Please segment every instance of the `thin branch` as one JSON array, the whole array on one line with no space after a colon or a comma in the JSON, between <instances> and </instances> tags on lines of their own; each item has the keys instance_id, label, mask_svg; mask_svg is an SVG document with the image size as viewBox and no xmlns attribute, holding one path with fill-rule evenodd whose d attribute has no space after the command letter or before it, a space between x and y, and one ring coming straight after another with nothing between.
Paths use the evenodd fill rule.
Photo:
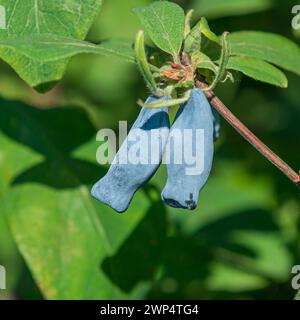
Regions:
<instances>
[{"instance_id":1,"label":"thin branch","mask_svg":"<svg viewBox=\"0 0 300 320\"><path fill-rule=\"evenodd\" d=\"M239 133L256 149L281 171L293 182L300 188L300 175L297 173L286 163L268 147L251 132L220 100L219 98L215 96L213 92L209 90L207 91L203 90L205 94L210 101L211 104L228 123ZM207 85L202 82L198 80L196 82L197 86L201 89L207 89Z\"/></svg>"}]
</instances>

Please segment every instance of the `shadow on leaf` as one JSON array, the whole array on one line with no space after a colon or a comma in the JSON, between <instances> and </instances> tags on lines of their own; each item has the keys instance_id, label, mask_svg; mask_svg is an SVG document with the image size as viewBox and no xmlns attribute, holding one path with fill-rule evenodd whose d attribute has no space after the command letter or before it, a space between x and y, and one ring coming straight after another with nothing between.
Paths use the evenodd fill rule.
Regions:
<instances>
[{"instance_id":1,"label":"shadow on leaf","mask_svg":"<svg viewBox=\"0 0 300 320\"><path fill-rule=\"evenodd\" d=\"M70 153L81 145L89 140L96 135L96 131L86 113L81 108L55 108L48 110L43 110L31 107L21 103L0 100L0 130L10 138L20 143L45 156L45 161L25 170L21 173L13 180L12 184L15 185L33 182L43 184L58 189L74 188L84 184L89 186L106 173L106 170L94 163L88 161L71 158Z\"/></svg>"},{"instance_id":2,"label":"shadow on leaf","mask_svg":"<svg viewBox=\"0 0 300 320\"><path fill-rule=\"evenodd\" d=\"M81 108L61 108L59 107L47 110L43 110L35 108L16 102L9 102L5 100L0 100L0 130L9 137L14 140L33 149L33 150L50 158L55 157L59 154L68 154L82 144L95 136L96 132L86 113Z\"/></svg>"},{"instance_id":3,"label":"shadow on leaf","mask_svg":"<svg viewBox=\"0 0 300 320\"><path fill-rule=\"evenodd\" d=\"M266 281L266 289L268 284L280 283L280 279L274 278L270 279L264 272L257 268L261 263L262 256L254 248L251 242L253 238L249 239L249 246L245 241L240 242L238 238L232 237L240 232L247 234L252 232L266 235L275 234L279 231L278 227L274 221L270 212L259 209L253 209L251 210L238 212L228 217L224 217L198 228L189 231L180 229L175 231L172 237L168 238L165 247L161 278L154 284L148 296L151 299L177 299L184 296L190 299L210 299L220 294L220 298L227 299L236 296L238 292L242 295L247 293L247 287L243 287L243 284L235 284L240 280L234 278L230 280L237 286L240 286L240 290L236 289L234 293L230 292L223 292L216 289L213 292L208 285L208 279L215 279L219 280L219 275L214 270L213 266L217 265L227 267L245 274L260 277Z\"/></svg>"},{"instance_id":4,"label":"shadow on leaf","mask_svg":"<svg viewBox=\"0 0 300 320\"><path fill-rule=\"evenodd\" d=\"M161 202L153 202L152 206L148 210L143 219L135 229L130 236L122 245L115 255L104 260L101 266L102 269L111 280L114 283L122 290L126 292L130 292L137 285L141 282L149 281L153 281L160 266L163 255L167 226L167 218L165 208ZM112 268L112 266L120 266L117 268Z\"/></svg>"},{"instance_id":5,"label":"shadow on leaf","mask_svg":"<svg viewBox=\"0 0 300 320\"><path fill-rule=\"evenodd\" d=\"M90 185L96 182L96 180L105 175L107 170L94 163L82 160L70 158L65 158L62 160L64 164L60 161L54 159L51 161L47 160L25 171L24 171L13 180L12 185L17 185L27 183L37 183L46 185L56 189L66 189L79 187L81 185Z\"/></svg>"},{"instance_id":6,"label":"shadow on leaf","mask_svg":"<svg viewBox=\"0 0 300 320\"><path fill-rule=\"evenodd\" d=\"M200 240L205 238L205 241L210 241L216 243L221 243L226 242L232 232L237 231L250 231L252 230L268 232L274 232L279 231L278 227L275 223L268 211L260 209L253 209L251 210L243 211L218 220L214 222L209 223L202 227L201 227L195 232L194 237Z\"/></svg>"}]
</instances>

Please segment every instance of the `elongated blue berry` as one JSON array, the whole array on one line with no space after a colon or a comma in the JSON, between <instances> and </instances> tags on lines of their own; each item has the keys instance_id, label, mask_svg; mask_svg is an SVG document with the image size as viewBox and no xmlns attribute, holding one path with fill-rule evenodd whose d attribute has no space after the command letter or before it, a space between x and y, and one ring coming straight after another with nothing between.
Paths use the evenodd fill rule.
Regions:
<instances>
[{"instance_id":1,"label":"elongated blue berry","mask_svg":"<svg viewBox=\"0 0 300 320\"><path fill-rule=\"evenodd\" d=\"M193 210L197 207L199 193L207 181L212 167L214 148L214 118L211 107L204 93L199 89L193 89L191 96L188 102L180 107L170 131L168 142L166 149L166 159L168 175L168 179L165 187L162 193L162 199L169 205L173 207Z\"/></svg>"},{"instance_id":2,"label":"elongated blue berry","mask_svg":"<svg viewBox=\"0 0 300 320\"><path fill-rule=\"evenodd\" d=\"M119 213L126 211L136 191L146 183L151 178L158 168L161 162L165 146L167 142L170 126L168 113L168 109L158 109L142 108L140 113L129 133L118 152L107 174L95 184L92 190L92 196L104 203L108 205ZM151 95L145 103L168 99L170 97L157 98Z\"/></svg>"}]
</instances>

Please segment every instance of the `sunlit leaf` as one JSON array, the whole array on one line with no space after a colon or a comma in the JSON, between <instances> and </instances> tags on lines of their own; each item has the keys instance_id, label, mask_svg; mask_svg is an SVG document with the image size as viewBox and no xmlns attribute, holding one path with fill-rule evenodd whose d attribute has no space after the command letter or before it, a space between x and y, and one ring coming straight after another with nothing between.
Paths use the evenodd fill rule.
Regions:
<instances>
[{"instance_id":1,"label":"sunlit leaf","mask_svg":"<svg viewBox=\"0 0 300 320\"><path fill-rule=\"evenodd\" d=\"M146 32L148 33L152 40L159 48L176 57L179 53L182 43L184 37L185 25L185 17L183 9L177 5L173 3L165 1L158 1L153 3L146 7L140 7L133 9L138 15L144 27Z\"/></svg>"},{"instance_id":2,"label":"sunlit leaf","mask_svg":"<svg viewBox=\"0 0 300 320\"><path fill-rule=\"evenodd\" d=\"M227 67L228 69L235 70L241 72L247 76L259 81L265 82L279 87L286 88L288 85L288 81L284 73L277 68L270 64L261 60L253 58L247 57L230 57Z\"/></svg>"},{"instance_id":3,"label":"sunlit leaf","mask_svg":"<svg viewBox=\"0 0 300 320\"><path fill-rule=\"evenodd\" d=\"M0 40L9 39L19 37L34 36L46 33L79 39L84 39L99 10L103 0L88 0L84 1L78 0L62 0L40 1L32 0L20 1L2 0L1 5L5 7L7 14L7 28L0 31ZM0 48L0 57L5 61L12 66L22 79L32 86L37 86L44 83L54 82L58 80L63 76L68 60L64 59L56 62L44 63L29 58L13 50L5 48Z\"/></svg>"},{"instance_id":4,"label":"sunlit leaf","mask_svg":"<svg viewBox=\"0 0 300 320\"><path fill-rule=\"evenodd\" d=\"M89 42L78 40L73 38L69 38L51 34L44 34L42 35L30 36L22 38L12 38L0 40L0 46L8 48L31 59L45 63L53 61L69 58L77 54L86 53L115 56L129 62L134 62L134 53L131 41L107 40L98 45Z\"/></svg>"},{"instance_id":5,"label":"sunlit leaf","mask_svg":"<svg viewBox=\"0 0 300 320\"><path fill-rule=\"evenodd\" d=\"M260 59L274 64L282 68L300 75L300 47L290 40L279 35L270 33L251 31L243 31L239 32L231 33L228 38L231 48L231 55L245 56Z\"/></svg>"}]
</instances>

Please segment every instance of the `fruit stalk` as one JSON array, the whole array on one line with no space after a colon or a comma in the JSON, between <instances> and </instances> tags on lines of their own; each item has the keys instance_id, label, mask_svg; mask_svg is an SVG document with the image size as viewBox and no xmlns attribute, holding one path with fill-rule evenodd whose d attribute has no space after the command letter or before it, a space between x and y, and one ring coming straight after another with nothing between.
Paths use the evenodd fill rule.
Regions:
<instances>
[{"instance_id":1,"label":"fruit stalk","mask_svg":"<svg viewBox=\"0 0 300 320\"><path fill-rule=\"evenodd\" d=\"M211 90L204 90L208 88L206 84L198 80L197 79L196 84L200 89L202 89L209 100L211 104L228 123L239 133L256 149L264 156L284 174L293 182L300 188L300 175L297 173L285 162L250 131L241 121L237 118Z\"/></svg>"}]
</instances>

